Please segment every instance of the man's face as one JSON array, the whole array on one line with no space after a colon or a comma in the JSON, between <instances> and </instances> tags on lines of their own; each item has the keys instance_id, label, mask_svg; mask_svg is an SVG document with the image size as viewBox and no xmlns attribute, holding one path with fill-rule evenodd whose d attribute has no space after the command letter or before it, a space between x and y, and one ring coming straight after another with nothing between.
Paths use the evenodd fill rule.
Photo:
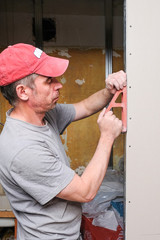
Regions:
<instances>
[{"instance_id":1,"label":"man's face","mask_svg":"<svg viewBox=\"0 0 160 240\"><path fill-rule=\"evenodd\" d=\"M35 84L35 88L30 91L29 100L29 105L38 113L44 113L49 110L54 108L59 98L59 91L62 87L62 84L58 82L56 78L52 78L41 76L39 76L35 79L34 84Z\"/></svg>"}]
</instances>

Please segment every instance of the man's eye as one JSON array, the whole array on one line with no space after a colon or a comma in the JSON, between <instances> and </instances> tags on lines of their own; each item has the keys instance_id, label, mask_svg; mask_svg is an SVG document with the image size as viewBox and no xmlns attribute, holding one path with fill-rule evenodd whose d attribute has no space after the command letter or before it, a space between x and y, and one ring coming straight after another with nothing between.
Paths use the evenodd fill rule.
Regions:
<instances>
[{"instance_id":1,"label":"man's eye","mask_svg":"<svg viewBox=\"0 0 160 240\"><path fill-rule=\"evenodd\" d=\"M52 83L52 78L48 78L47 81L48 84Z\"/></svg>"}]
</instances>

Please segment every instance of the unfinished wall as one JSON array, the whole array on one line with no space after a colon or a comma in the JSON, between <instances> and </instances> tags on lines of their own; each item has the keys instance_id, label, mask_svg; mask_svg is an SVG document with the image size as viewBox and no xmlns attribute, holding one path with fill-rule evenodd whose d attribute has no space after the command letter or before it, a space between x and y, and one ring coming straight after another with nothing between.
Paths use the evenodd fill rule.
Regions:
<instances>
[{"instance_id":1,"label":"unfinished wall","mask_svg":"<svg viewBox=\"0 0 160 240\"><path fill-rule=\"evenodd\" d=\"M54 19L56 24L56 39L52 39L48 41L43 41L44 47L96 47L105 48L105 19L104 0L83 0L79 1L71 0L63 1L65 0L44 0L43 3L43 18L49 18ZM34 7L33 0L1 0L0 3L0 47L5 47L10 44L14 44L20 42L24 42L30 44L35 44L35 38L33 32L33 27ZM113 0L113 49L123 49L123 0Z\"/></svg>"},{"instance_id":2,"label":"unfinished wall","mask_svg":"<svg viewBox=\"0 0 160 240\"><path fill-rule=\"evenodd\" d=\"M61 77L61 82L65 82L64 87L61 92L61 102L72 103L77 102L85 98L91 94L105 87L104 79L105 73L104 65L105 67L105 58L104 51L100 49L81 50L77 49L70 49L67 53L71 56L70 61L70 66L67 71L65 75L65 80ZM75 169L80 166L86 166L92 157L94 153L97 143L99 135L99 132L96 121L97 119L97 114L93 116L84 120L73 123L65 132L62 137L63 143L69 157L71 161L71 168Z\"/></svg>"}]
</instances>

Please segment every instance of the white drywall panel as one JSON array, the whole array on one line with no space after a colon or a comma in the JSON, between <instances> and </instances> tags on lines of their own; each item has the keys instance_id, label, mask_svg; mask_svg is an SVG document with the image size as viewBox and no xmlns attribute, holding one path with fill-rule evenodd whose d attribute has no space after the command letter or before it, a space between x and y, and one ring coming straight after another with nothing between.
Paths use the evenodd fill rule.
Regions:
<instances>
[{"instance_id":1,"label":"white drywall panel","mask_svg":"<svg viewBox=\"0 0 160 240\"><path fill-rule=\"evenodd\" d=\"M160 0L126 0L126 67L128 82L128 126L126 142L126 194L125 233L125 240L160 240L160 155L160 109L159 105L160 99L160 75L159 71L160 67L160 30L159 26L160 20L160 13L159 15L160 4Z\"/></svg>"}]
</instances>

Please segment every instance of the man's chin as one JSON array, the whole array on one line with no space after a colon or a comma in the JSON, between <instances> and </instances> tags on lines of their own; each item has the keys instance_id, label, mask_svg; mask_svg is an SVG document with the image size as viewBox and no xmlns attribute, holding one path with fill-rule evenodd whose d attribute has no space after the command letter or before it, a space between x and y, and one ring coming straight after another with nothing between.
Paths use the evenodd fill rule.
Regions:
<instances>
[{"instance_id":1,"label":"man's chin","mask_svg":"<svg viewBox=\"0 0 160 240\"><path fill-rule=\"evenodd\" d=\"M57 102L55 102L51 105L51 109L54 109L56 106Z\"/></svg>"}]
</instances>

